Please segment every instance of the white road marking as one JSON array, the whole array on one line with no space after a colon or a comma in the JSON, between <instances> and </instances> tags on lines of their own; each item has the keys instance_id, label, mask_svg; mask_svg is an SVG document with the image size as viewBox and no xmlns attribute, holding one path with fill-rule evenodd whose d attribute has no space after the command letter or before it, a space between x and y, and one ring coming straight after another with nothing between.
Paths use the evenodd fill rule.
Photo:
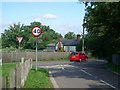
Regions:
<instances>
[{"instance_id":1,"label":"white road marking","mask_svg":"<svg viewBox=\"0 0 120 90\"><path fill-rule=\"evenodd\" d=\"M62 68L62 69L66 67L76 67L71 65L66 64L68 65L58 65L46 66L39 66L42 68Z\"/></svg>"},{"instance_id":2,"label":"white road marking","mask_svg":"<svg viewBox=\"0 0 120 90\"><path fill-rule=\"evenodd\" d=\"M112 85L102 80L100 80L101 82L117 90L120 90L118 89ZM80 70L87 74L91 76L96 77L91 74L82 69Z\"/></svg>"},{"instance_id":3,"label":"white road marking","mask_svg":"<svg viewBox=\"0 0 120 90\"><path fill-rule=\"evenodd\" d=\"M59 88L58 84L57 83L54 78L53 79L52 72L50 70L49 73L50 79L54 87L55 88Z\"/></svg>"},{"instance_id":4,"label":"white road marking","mask_svg":"<svg viewBox=\"0 0 120 90\"><path fill-rule=\"evenodd\" d=\"M59 65L45 66L39 66L44 68L46 67L47 68L61 68L62 70L66 70L65 67L76 67L68 64L66 65ZM49 70L50 76L50 78L54 86L54 88L59 88L59 87L52 75L52 74ZM102 80L100 80L101 82L117 90L120 90L118 89L112 85ZM85 73L86 73L86 74L95 78L97 78L95 76L82 69L80 70ZM68 71L71 72L73 71Z\"/></svg>"},{"instance_id":5,"label":"white road marking","mask_svg":"<svg viewBox=\"0 0 120 90\"><path fill-rule=\"evenodd\" d=\"M81 69L81 71L89 75L89 76L93 76L93 75L85 71L86 70Z\"/></svg>"},{"instance_id":6,"label":"white road marking","mask_svg":"<svg viewBox=\"0 0 120 90\"><path fill-rule=\"evenodd\" d=\"M120 90L118 89L112 85L102 80L100 80L101 82L117 90Z\"/></svg>"},{"instance_id":7,"label":"white road marking","mask_svg":"<svg viewBox=\"0 0 120 90\"><path fill-rule=\"evenodd\" d=\"M64 67L61 68L64 70Z\"/></svg>"}]
</instances>

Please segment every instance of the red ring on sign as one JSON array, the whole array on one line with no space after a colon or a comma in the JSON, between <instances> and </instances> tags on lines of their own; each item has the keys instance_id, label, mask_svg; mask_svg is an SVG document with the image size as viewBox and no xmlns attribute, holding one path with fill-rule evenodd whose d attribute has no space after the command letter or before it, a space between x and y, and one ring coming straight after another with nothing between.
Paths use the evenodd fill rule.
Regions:
<instances>
[{"instance_id":1,"label":"red ring on sign","mask_svg":"<svg viewBox=\"0 0 120 90\"><path fill-rule=\"evenodd\" d=\"M42 31L42 29L38 26L34 26L32 29L32 35L35 37L37 37L41 35ZM40 33L37 35L35 35L33 30L35 29L33 28L39 28L40 29Z\"/></svg>"}]
</instances>

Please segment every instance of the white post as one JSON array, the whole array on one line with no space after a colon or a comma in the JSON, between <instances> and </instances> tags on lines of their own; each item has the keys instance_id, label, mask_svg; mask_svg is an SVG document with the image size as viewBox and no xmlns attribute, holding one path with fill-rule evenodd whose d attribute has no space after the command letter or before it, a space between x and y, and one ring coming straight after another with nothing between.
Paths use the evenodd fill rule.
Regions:
<instances>
[{"instance_id":1,"label":"white post","mask_svg":"<svg viewBox=\"0 0 120 90\"><path fill-rule=\"evenodd\" d=\"M24 63L24 57L21 58L21 63Z\"/></svg>"},{"instance_id":2,"label":"white post","mask_svg":"<svg viewBox=\"0 0 120 90\"><path fill-rule=\"evenodd\" d=\"M0 59L0 68L2 65L2 59Z\"/></svg>"}]
</instances>

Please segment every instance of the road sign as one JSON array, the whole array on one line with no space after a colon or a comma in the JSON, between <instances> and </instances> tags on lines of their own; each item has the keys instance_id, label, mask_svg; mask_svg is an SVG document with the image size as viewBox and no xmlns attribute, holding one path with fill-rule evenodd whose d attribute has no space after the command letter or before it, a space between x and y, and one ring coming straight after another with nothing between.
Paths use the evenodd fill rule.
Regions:
<instances>
[{"instance_id":1,"label":"road sign","mask_svg":"<svg viewBox=\"0 0 120 90\"><path fill-rule=\"evenodd\" d=\"M39 35L42 33L42 29L38 26L34 26L32 29L32 35L35 37L41 36Z\"/></svg>"},{"instance_id":2,"label":"road sign","mask_svg":"<svg viewBox=\"0 0 120 90\"><path fill-rule=\"evenodd\" d=\"M23 37L21 36L16 36L18 42L19 42L20 44L23 39Z\"/></svg>"},{"instance_id":3,"label":"road sign","mask_svg":"<svg viewBox=\"0 0 120 90\"><path fill-rule=\"evenodd\" d=\"M36 72L37 70L37 54L38 42L38 35L39 37L42 32L42 29L38 26L34 26L32 29L32 34L35 38L36 36Z\"/></svg>"}]
</instances>

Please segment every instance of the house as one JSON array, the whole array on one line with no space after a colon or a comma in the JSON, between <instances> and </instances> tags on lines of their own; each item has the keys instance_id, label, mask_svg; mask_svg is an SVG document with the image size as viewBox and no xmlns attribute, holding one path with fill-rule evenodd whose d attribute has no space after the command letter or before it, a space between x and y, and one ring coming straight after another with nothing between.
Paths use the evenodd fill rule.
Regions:
<instances>
[{"instance_id":1,"label":"house","mask_svg":"<svg viewBox=\"0 0 120 90\"><path fill-rule=\"evenodd\" d=\"M76 51L76 47L80 42L80 35L78 34L76 39L64 39L60 38L56 44L56 46L55 44L56 51L60 51L61 50L66 52L75 51Z\"/></svg>"},{"instance_id":2,"label":"house","mask_svg":"<svg viewBox=\"0 0 120 90\"><path fill-rule=\"evenodd\" d=\"M55 43L51 43L47 45L46 50L50 52L57 50L55 48Z\"/></svg>"}]
</instances>

